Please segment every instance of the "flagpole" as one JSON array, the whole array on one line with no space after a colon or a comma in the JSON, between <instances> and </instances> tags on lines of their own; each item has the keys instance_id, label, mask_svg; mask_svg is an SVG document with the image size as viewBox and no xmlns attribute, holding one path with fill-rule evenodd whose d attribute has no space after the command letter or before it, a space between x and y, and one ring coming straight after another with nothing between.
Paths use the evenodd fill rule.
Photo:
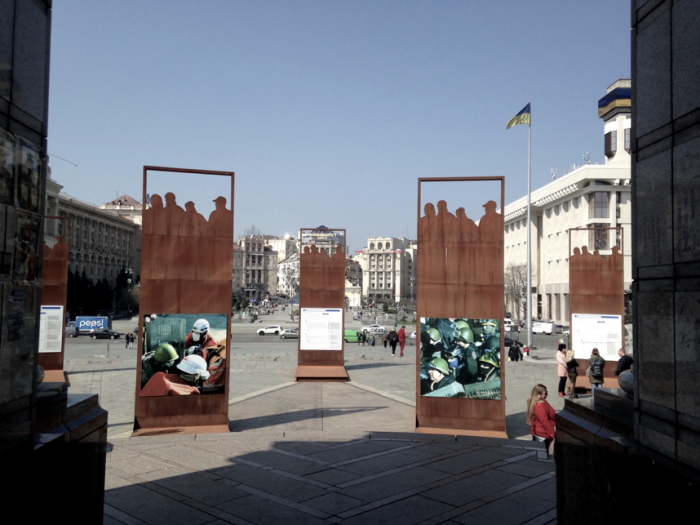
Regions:
<instances>
[{"instance_id":1,"label":"flagpole","mask_svg":"<svg viewBox=\"0 0 700 525\"><path fill-rule=\"evenodd\" d=\"M532 113L530 100L530 117L528 125L528 170L527 193L527 283L527 338L528 348L532 348L532 284L531 255L531 127Z\"/></svg>"}]
</instances>

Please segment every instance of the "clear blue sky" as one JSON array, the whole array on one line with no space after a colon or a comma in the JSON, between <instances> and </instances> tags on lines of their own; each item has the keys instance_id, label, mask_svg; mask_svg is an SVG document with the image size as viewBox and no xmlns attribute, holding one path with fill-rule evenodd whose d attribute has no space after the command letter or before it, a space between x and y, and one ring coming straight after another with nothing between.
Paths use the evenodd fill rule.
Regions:
<instances>
[{"instance_id":1,"label":"clear blue sky","mask_svg":"<svg viewBox=\"0 0 700 525\"><path fill-rule=\"evenodd\" d=\"M152 0L63 0L53 5L48 152L71 160L77 167L51 156L52 177L71 195L98 205L126 193L140 200L142 165L236 171L235 236L253 224L264 233L282 235L320 224L347 229L351 252L364 247L368 236L416 236L417 182L418 177L506 176L506 204L526 194L527 125L505 130L506 122L532 100L533 189L550 182L552 167L561 176L588 151L593 163L604 163L602 122L597 116L597 101L613 81L630 76L630 6L625 0L316 1ZM187 183L172 181L179 204L195 199L198 210L208 216L210 200L196 201L206 180ZM449 190L444 197L452 211L459 207L482 209L483 196L477 191L471 204L451 197Z\"/></svg>"}]
</instances>

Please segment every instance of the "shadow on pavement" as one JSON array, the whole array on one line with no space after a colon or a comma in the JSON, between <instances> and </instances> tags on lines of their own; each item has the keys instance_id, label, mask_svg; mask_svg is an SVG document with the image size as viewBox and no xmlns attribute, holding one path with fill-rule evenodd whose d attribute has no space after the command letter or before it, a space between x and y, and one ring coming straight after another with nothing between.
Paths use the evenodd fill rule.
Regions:
<instances>
[{"instance_id":1,"label":"shadow on pavement","mask_svg":"<svg viewBox=\"0 0 700 525\"><path fill-rule=\"evenodd\" d=\"M346 439L315 434L318 441L282 440L279 432L250 432L245 439L232 435L197 435L118 439L108 456L105 501L105 523L187 524L222 523L297 523L302 524L341 523L399 523L408 525L423 523L500 523L506 515L508 523L519 524L534 520L542 524L556 521L556 482L553 461L543 461L542 444L502 440L405 434L379 438Z\"/></svg>"},{"instance_id":2,"label":"shadow on pavement","mask_svg":"<svg viewBox=\"0 0 700 525\"><path fill-rule=\"evenodd\" d=\"M345 416L356 413L365 413L377 410L387 409L387 406L373 406L369 407L345 407L341 409L331 409L322 407L267 415L233 420L229 421L229 427L232 432L239 432L247 430L283 425L291 424L304 421L315 420L319 420L322 427L322 420L338 416Z\"/></svg>"}]
</instances>

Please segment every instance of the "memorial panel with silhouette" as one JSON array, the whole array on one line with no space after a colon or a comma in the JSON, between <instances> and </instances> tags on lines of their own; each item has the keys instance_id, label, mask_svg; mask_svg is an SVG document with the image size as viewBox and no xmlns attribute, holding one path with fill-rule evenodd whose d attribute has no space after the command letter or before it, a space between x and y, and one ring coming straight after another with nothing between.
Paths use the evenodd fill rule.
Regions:
<instances>
[{"instance_id":1,"label":"memorial panel with silhouette","mask_svg":"<svg viewBox=\"0 0 700 525\"><path fill-rule=\"evenodd\" d=\"M48 380L65 382L65 377L61 372L54 375L49 371L62 371L64 363L65 331L65 316L67 305L67 298L69 259L70 225L70 217L45 216L45 231L43 251L41 305L52 308L42 310L42 317L49 317L60 308L61 319L41 320L40 338L59 338L51 343L42 345L45 351L39 350L38 362L48 373ZM60 326L50 326L60 321ZM55 237L47 234L58 233Z\"/></svg>"},{"instance_id":2,"label":"memorial panel with silhouette","mask_svg":"<svg viewBox=\"0 0 700 525\"><path fill-rule=\"evenodd\" d=\"M346 259L344 247L347 232L343 229L329 229L324 226L312 229L308 228L301 229L302 251L300 258L299 299L300 316L306 311L311 315L317 315L318 309L327 309L340 310L342 314L340 327L335 326L336 322L329 324L327 329L340 337L340 344L345 345L343 340L345 307L345 263ZM330 381L344 381L348 379L344 364L344 345L341 350L333 349L331 344L327 349L318 349L310 350L302 348L302 339L307 340L300 335L298 346L298 365L295 376L297 381L319 380ZM317 235L306 245L302 239L315 234ZM330 239L338 237L342 231L342 244ZM300 318L300 328L309 326Z\"/></svg>"},{"instance_id":3,"label":"memorial panel with silhouette","mask_svg":"<svg viewBox=\"0 0 700 525\"><path fill-rule=\"evenodd\" d=\"M504 338L501 329L504 310L504 223L497 201L484 199L484 215L478 219L468 217L465 204L439 200L421 205L422 184L435 184L434 192L440 193L440 183L489 183L500 188L500 209L503 209L504 177L471 177L466 178L422 178L418 180L418 245L416 266L417 314L422 320L418 333L420 348L416 357L416 432L440 432L505 437L505 371L500 365L504 357ZM445 382L451 374L462 391L443 396L433 395L428 388L435 378ZM429 370L447 364L445 377L432 377ZM435 343L442 340L447 347L436 348ZM457 334L465 341L462 347L457 340ZM471 352L473 364L466 356L469 348ZM484 364L484 374L480 375L479 366ZM450 212L450 206L456 206L456 213ZM490 381L486 387L477 384ZM460 362L457 353L465 359Z\"/></svg>"},{"instance_id":4,"label":"memorial panel with silhouette","mask_svg":"<svg viewBox=\"0 0 700 525\"><path fill-rule=\"evenodd\" d=\"M569 294L570 307L571 347L574 351L579 364L576 384L577 388L590 388L590 381L585 373L588 367L587 356L581 354L582 348L577 349L575 345L589 347L581 344L581 337L574 333L575 326L581 326L581 322L574 322L574 318L586 314L613 316L619 319L619 331L602 341L607 347L607 340L615 340L617 335L621 340L620 347L624 349L624 256L618 246L613 246L609 253L603 254L597 249L591 253L587 245L572 247L580 233L587 235L605 231L619 231L620 246L624 246L623 228L571 228L569 232ZM615 374L618 348L611 351L599 348L605 361L610 363L604 369L604 388L615 388L619 386Z\"/></svg>"},{"instance_id":5,"label":"memorial panel with silhouette","mask_svg":"<svg viewBox=\"0 0 700 525\"><path fill-rule=\"evenodd\" d=\"M143 213L138 351L139 358L153 351L158 339L148 338L149 331L144 319L155 317L148 325L160 318L150 329L152 337L157 323L163 331L171 331L180 324L185 338L197 319L206 319L220 330L217 339L218 383L208 390L198 383L190 393L215 393L223 395L167 395L164 388L142 389L142 366L136 369L136 385L134 435L147 435L153 432L228 432L228 360L225 353L230 346L231 299L233 260L233 211L226 206L234 198L234 172L228 172L145 166L143 174L143 196L147 206ZM165 188L169 177L186 175L196 178L197 196L181 207L175 194L169 191L149 195L148 191L148 175L165 177ZM207 195L207 177L229 177L230 195ZM205 197L215 207L207 218L196 209ZM177 357L178 363L186 359L186 342L183 338L175 345L184 347Z\"/></svg>"}]
</instances>

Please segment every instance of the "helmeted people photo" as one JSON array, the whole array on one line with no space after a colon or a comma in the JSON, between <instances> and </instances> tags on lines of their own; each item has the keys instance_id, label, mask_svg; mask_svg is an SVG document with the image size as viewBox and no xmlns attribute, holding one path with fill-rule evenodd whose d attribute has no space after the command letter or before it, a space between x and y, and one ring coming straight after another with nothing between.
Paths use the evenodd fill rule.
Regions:
<instances>
[{"instance_id":1,"label":"helmeted people photo","mask_svg":"<svg viewBox=\"0 0 700 525\"><path fill-rule=\"evenodd\" d=\"M141 381L142 388L155 373L160 372L169 373L175 368L175 364L179 361L179 355L172 345L165 343L157 347L155 351L148 352L142 356Z\"/></svg>"},{"instance_id":2,"label":"helmeted people photo","mask_svg":"<svg viewBox=\"0 0 700 525\"><path fill-rule=\"evenodd\" d=\"M195 345L205 348L218 345L219 343L209 332L210 325L208 321L202 318L197 320L188 334L185 340L185 347L189 348Z\"/></svg>"},{"instance_id":3,"label":"helmeted people photo","mask_svg":"<svg viewBox=\"0 0 700 525\"><path fill-rule=\"evenodd\" d=\"M500 319L486 318L477 319L465 318L421 318L420 327L420 367L421 395L436 397L453 397L483 399L501 399L501 346Z\"/></svg>"},{"instance_id":4,"label":"helmeted people photo","mask_svg":"<svg viewBox=\"0 0 700 525\"><path fill-rule=\"evenodd\" d=\"M141 395L147 396L200 395L203 382L208 379L210 374L208 370L207 362L200 356L193 354L187 356L176 365L175 373L156 372L153 376L146 384L142 390Z\"/></svg>"},{"instance_id":5,"label":"helmeted people photo","mask_svg":"<svg viewBox=\"0 0 700 525\"><path fill-rule=\"evenodd\" d=\"M141 382L141 396L159 396L193 394L210 394L224 393L227 374L226 358L228 334L227 326L228 318L227 314L154 314L144 317L142 345ZM194 372L193 365L199 365L198 371Z\"/></svg>"}]
</instances>

